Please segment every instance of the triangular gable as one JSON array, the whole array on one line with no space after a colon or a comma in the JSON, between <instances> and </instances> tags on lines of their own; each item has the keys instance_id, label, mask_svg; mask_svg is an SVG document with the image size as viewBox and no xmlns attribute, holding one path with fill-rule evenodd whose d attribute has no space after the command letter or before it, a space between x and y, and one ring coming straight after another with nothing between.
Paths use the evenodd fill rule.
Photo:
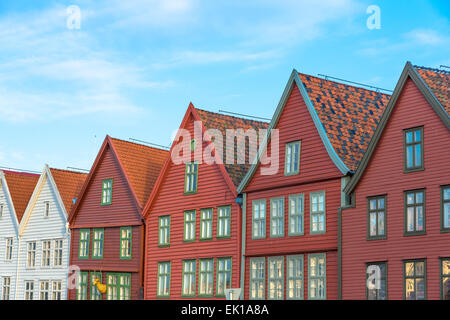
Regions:
<instances>
[{"instance_id":1,"label":"triangular gable","mask_svg":"<svg viewBox=\"0 0 450 320\"><path fill-rule=\"evenodd\" d=\"M159 176L151 193L148 201L144 209L144 217L147 217L154 202L160 190L162 184L169 169L171 162L171 155L174 148L176 144L173 142L171 148ZM210 138L206 132L206 129L198 113L191 101L189 105L184 117L179 128L181 129L186 127L191 115L195 121L201 121L202 123L202 133L206 139L210 140ZM218 153L214 151L214 156L216 160L216 164L218 167L226 183L234 197L238 196L237 195L236 187L233 183L232 179L228 174L224 164L218 161ZM178 141L180 136L180 132L178 132L174 140L174 141Z\"/></svg>"},{"instance_id":2,"label":"triangular gable","mask_svg":"<svg viewBox=\"0 0 450 320\"><path fill-rule=\"evenodd\" d=\"M120 171L121 172L132 195L132 199L138 212L141 212L142 208L124 169L118 156L115 149L110 137L107 135L96 158L92 167L85 181L80 193L79 197L74 206L73 206L69 215L69 223L72 224L75 218L78 213L78 209L81 204L91 182L105 154L109 148L112 152L113 156L117 163ZM138 219L142 219L139 213Z\"/></svg>"},{"instance_id":3,"label":"triangular gable","mask_svg":"<svg viewBox=\"0 0 450 320\"><path fill-rule=\"evenodd\" d=\"M383 114L376 131L356 172L350 181L344 189L345 193L349 194L353 191L364 172L375 150L379 140L401 93L408 78L410 78L418 88L425 98L450 131L450 119L448 114L433 93L422 78L413 67L410 62L407 62L398 81L393 94Z\"/></svg>"},{"instance_id":4,"label":"triangular gable","mask_svg":"<svg viewBox=\"0 0 450 320\"><path fill-rule=\"evenodd\" d=\"M11 202L14 212L15 220L18 227L20 224L23 216L25 212L33 192L38 181L40 176L36 174L18 172L3 170L2 173L3 179L3 183L5 184L9 200Z\"/></svg>"},{"instance_id":5,"label":"triangular gable","mask_svg":"<svg viewBox=\"0 0 450 320\"><path fill-rule=\"evenodd\" d=\"M12 222L16 229L16 232L18 232L19 226L19 221L18 221L11 195L9 191L8 184L6 180L5 176L2 170L0 170L0 177L1 187L5 196L9 210L11 217Z\"/></svg>"},{"instance_id":6,"label":"triangular gable","mask_svg":"<svg viewBox=\"0 0 450 320\"><path fill-rule=\"evenodd\" d=\"M56 183L52 173L55 169L51 169L46 164L35 187L32 195L26 209L19 228L19 234L23 233L33 212L36 202L40 195L44 184L48 181L50 187L53 191L56 196L57 203L63 213L65 220L69 219L68 218L70 206L69 205L70 200L64 200L61 193L60 189ZM71 192L74 196L79 190L79 186L75 185L74 188L70 188ZM70 181L66 174L66 179L62 183L66 184L75 183L72 181ZM88 175L80 173L67 171L65 172L83 176L87 176ZM75 184L78 184L80 179L76 179ZM60 185L61 189L64 189L64 186Z\"/></svg>"},{"instance_id":7,"label":"triangular gable","mask_svg":"<svg viewBox=\"0 0 450 320\"><path fill-rule=\"evenodd\" d=\"M276 110L269 125L268 132L258 152L257 161L253 164L237 189L238 193L242 192L248 184L255 173L260 163L260 159L267 149L267 145L270 140L272 129L276 128L282 113L285 107L291 92L296 87L297 87L305 103L324 146L325 147L330 158L343 175L347 175L350 171L343 161L339 157L333 147L328 137L317 113L299 76L298 72L294 69L283 92L283 94L279 102Z\"/></svg>"}]
</instances>

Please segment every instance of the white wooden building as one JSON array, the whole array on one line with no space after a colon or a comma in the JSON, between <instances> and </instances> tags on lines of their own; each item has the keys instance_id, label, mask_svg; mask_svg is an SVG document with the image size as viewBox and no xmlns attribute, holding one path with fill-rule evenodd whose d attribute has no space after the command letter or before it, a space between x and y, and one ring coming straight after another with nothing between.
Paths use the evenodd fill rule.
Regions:
<instances>
[{"instance_id":1,"label":"white wooden building","mask_svg":"<svg viewBox=\"0 0 450 320\"><path fill-rule=\"evenodd\" d=\"M20 224L18 234L19 244L17 276L17 282L15 298L19 300L65 300L67 296L68 268L69 268L70 233L67 220L70 210L73 205L87 175L82 173L50 168L46 165L39 179Z\"/></svg>"},{"instance_id":2,"label":"white wooden building","mask_svg":"<svg viewBox=\"0 0 450 320\"><path fill-rule=\"evenodd\" d=\"M16 291L19 242L19 233L20 223L34 189L39 178L39 175L12 171L0 170L0 300L14 300L16 297Z\"/></svg>"}]
</instances>

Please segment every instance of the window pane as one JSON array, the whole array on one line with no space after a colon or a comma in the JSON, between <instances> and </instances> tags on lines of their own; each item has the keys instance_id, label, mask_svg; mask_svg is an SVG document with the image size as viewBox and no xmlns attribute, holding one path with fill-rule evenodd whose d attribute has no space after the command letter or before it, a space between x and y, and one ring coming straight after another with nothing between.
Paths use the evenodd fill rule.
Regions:
<instances>
[{"instance_id":1,"label":"window pane","mask_svg":"<svg viewBox=\"0 0 450 320\"><path fill-rule=\"evenodd\" d=\"M412 131L410 131L406 133L406 142L408 143L412 143L413 141L413 135Z\"/></svg>"},{"instance_id":2,"label":"window pane","mask_svg":"<svg viewBox=\"0 0 450 320\"><path fill-rule=\"evenodd\" d=\"M416 231L422 231L423 229L423 207L420 206L420 207L415 208L417 209L416 222Z\"/></svg>"},{"instance_id":3,"label":"window pane","mask_svg":"<svg viewBox=\"0 0 450 320\"><path fill-rule=\"evenodd\" d=\"M406 151L406 156L407 168L412 168L413 166L413 146L407 146Z\"/></svg>"},{"instance_id":4,"label":"window pane","mask_svg":"<svg viewBox=\"0 0 450 320\"><path fill-rule=\"evenodd\" d=\"M450 202L444 204L444 226L445 228L449 228L450 226Z\"/></svg>"},{"instance_id":5,"label":"window pane","mask_svg":"<svg viewBox=\"0 0 450 320\"><path fill-rule=\"evenodd\" d=\"M421 144L418 144L414 146L415 154L415 161L414 166L416 167L420 167L421 165Z\"/></svg>"},{"instance_id":6,"label":"window pane","mask_svg":"<svg viewBox=\"0 0 450 320\"><path fill-rule=\"evenodd\" d=\"M450 200L450 188L446 188L445 190L444 188L443 196L444 200Z\"/></svg>"},{"instance_id":7,"label":"window pane","mask_svg":"<svg viewBox=\"0 0 450 320\"><path fill-rule=\"evenodd\" d=\"M384 235L384 212L379 212L378 215L378 235Z\"/></svg>"},{"instance_id":8,"label":"window pane","mask_svg":"<svg viewBox=\"0 0 450 320\"><path fill-rule=\"evenodd\" d=\"M414 142L420 142L421 140L421 130L416 130L414 133Z\"/></svg>"}]
</instances>

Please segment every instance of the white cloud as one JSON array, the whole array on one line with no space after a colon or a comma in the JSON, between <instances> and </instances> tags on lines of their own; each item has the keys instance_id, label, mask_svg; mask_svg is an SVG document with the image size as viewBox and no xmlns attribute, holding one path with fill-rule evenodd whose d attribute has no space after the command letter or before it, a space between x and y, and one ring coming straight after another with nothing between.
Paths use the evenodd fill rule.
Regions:
<instances>
[{"instance_id":1,"label":"white cloud","mask_svg":"<svg viewBox=\"0 0 450 320\"><path fill-rule=\"evenodd\" d=\"M418 45L437 45L442 44L448 41L450 39L449 38L445 36L438 33L437 31L428 29L417 29L405 34L405 38L413 42Z\"/></svg>"}]
</instances>

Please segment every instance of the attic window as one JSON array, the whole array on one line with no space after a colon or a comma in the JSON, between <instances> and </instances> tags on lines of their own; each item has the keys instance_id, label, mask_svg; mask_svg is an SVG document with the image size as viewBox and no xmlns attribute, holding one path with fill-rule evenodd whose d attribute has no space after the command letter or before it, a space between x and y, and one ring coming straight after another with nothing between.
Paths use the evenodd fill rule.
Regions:
<instances>
[{"instance_id":1,"label":"attic window","mask_svg":"<svg viewBox=\"0 0 450 320\"><path fill-rule=\"evenodd\" d=\"M197 143L195 139L192 139L190 143L190 150L193 151L196 149Z\"/></svg>"},{"instance_id":2,"label":"attic window","mask_svg":"<svg viewBox=\"0 0 450 320\"><path fill-rule=\"evenodd\" d=\"M3 215L3 211L4 205L2 204L0 204L0 219Z\"/></svg>"},{"instance_id":3,"label":"attic window","mask_svg":"<svg viewBox=\"0 0 450 320\"><path fill-rule=\"evenodd\" d=\"M110 205L112 202L112 189L113 179L107 179L102 181L102 194L101 205Z\"/></svg>"},{"instance_id":4,"label":"attic window","mask_svg":"<svg viewBox=\"0 0 450 320\"><path fill-rule=\"evenodd\" d=\"M49 217L50 202L46 201L45 203L44 201L44 217L47 218Z\"/></svg>"}]
</instances>

